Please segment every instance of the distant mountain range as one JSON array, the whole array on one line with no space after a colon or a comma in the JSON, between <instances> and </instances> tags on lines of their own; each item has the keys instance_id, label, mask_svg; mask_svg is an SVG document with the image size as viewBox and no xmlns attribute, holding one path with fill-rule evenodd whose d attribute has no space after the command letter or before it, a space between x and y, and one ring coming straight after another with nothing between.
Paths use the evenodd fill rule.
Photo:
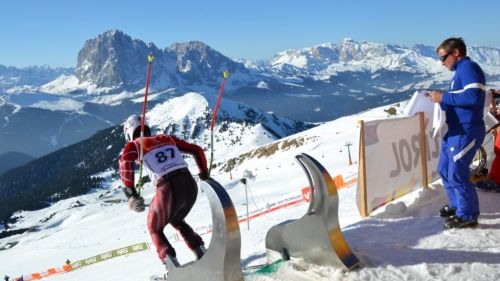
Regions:
<instances>
[{"instance_id":1,"label":"distant mountain range","mask_svg":"<svg viewBox=\"0 0 500 281\"><path fill-rule=\"evenodd\" d=\"M10 90L13 91L29 91L32 89L52 81L62 75L72 75L76 69L72 68L52 68L48 66L34 66L22 68L8 67L0 64L0 93Z\"/></svg>"},{"instance_id":2,"label":"distant mountain range","mask_svg":"<svg viewBox=\"0 0 500 281\"><path fill-rule=\"evenodd\" d=\"M434 47L419 45L408 47L400 45L363 42L346 39L338 43L328 43L298 50L287 50L276 54L272 60L256 62L241 60L235 61L199 41L176 43L162 50L153 44L133 39L122 31L111 30L86 41L78 55L78 62L75 69L53 69L46 67L16 68L0 66L0 130L1 153L16 151L38 156L87 138L98 130L121 123L128 114L140 112L144 90L147 65L147 55L151 52L155 55L152 71L149 107L192 91L201 93L207 98L216 94L222 79L222 71L228 69L231 74L226 85L225 99L236 101L262 111L306 122L322 122L371 108L407 99L416 89L440 88L445 89L452 74L441 66L437 59ZM472 59L480 63L487 75L488 83L500 85L500 48L470 46L468 50Z\"/></svg>"}]
</instances>

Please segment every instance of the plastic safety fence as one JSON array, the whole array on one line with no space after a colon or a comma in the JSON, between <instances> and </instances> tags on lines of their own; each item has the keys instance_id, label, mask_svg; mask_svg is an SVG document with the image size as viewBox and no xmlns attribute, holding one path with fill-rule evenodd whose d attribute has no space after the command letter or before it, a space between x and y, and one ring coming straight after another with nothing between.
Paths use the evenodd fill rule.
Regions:
<instances>
[{"instance_id":1,"label":"plastic safety fence","mask_svg":"<svg viewBox=\"0 0 500 281\"><path fill-rule=\"evenodd\" d=\"M32 273L28 275L23 275L19 277L7 279L10 281L13 280L18 281L22 281L37 280L55 275L68 272L72 270L72 269L71 265L65 265L61 267L56 267L50 268L47 270L43 272L39 273Z\"/></svg>"},{"instance_id":2,"label":"plastic safety fence","mask_svg":"<svg viewBox=\"0 0 500 281\"><path fill-rule=\"evenodd\" d=\"M51 268L46 271L38 273L32 273L27 275L23 275L19 277L13 278L8 279L8 281L25 281L38 280L62 273L66 273L71 271L100 262L116 257L134 253L147 250L150 248L148 242L144 242L136 244L117 249L88 258L74 262L70 264L65 265L61 267L57 267Z\"/></svg>"},{"instance_id":3,"label":"plastic safety fence","mask_svg":"<svg viewBox=\"0 0 500 281\"><path fill-rule=\"evenodd\" d=\"M113 258L142 251L148 250L150 248L148 243L144 242L137 244L128 246L118 249L114 250L88 258L71 263L73 270L75 270L87 266L107 260Z\"/></svg>"}]
</instances>

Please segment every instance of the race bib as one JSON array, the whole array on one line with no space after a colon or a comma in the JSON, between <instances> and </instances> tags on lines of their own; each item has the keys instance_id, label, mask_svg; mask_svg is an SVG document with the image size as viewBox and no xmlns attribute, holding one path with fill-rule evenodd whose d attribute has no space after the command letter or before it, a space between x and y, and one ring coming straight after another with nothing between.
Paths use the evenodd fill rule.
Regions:
<instances>
[{"instance_id":1,"label":"race bib","mask_svg":"<svg viewBox=\"0 0 500 281\"><path fill-rule=\"evenodd\" d=\"M144 164L147 168L151 177L155 180L160 177L172 171L182 168L187 167L187 165L179 149L174 145L167 145L156 148L150 151L144 155Z\"/></svg>"}]
</instances>

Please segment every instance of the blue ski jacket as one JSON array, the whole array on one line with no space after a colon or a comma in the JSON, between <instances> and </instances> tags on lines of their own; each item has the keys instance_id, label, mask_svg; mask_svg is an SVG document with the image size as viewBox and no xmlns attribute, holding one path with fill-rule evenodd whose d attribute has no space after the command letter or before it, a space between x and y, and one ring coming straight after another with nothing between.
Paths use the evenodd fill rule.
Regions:
<instances>
[{"instance_id":1,"label":"blue ski jacket","mask_svg":"<svg viewBox=\"0 0 500 281\"><path fill-rule=\"evenodd\" d=\"M479 126L484 126L483 114L485 103L485 77L484 73L478 64L470 60L470 57L464 57L455 64L455 73L450 85L448 92L443 93L442 100L440 104L441 108L446 112L446 122L450 133L456 132L460 133L469 128Z\"/></svg>"}]
</instances>

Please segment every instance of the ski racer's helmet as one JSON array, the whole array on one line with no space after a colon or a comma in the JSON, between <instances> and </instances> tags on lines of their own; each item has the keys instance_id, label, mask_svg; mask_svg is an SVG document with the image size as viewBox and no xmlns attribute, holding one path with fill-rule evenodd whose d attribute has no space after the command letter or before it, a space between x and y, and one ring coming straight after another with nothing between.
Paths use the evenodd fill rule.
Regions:
<instances>
[{"instance_id":1,"label":"ski racer's helmet","mask_svg":"<svg viewBox=\"0 0 500 281\"><path fill-rule=\"evenodd\" d=\"M138 116L134 114L134 115L129 116L125 122L123 127L124 131L125 139L127 142L132 141L137 138L140 137L141 125L141 118ZM151 134L149 126L145 122L144 127L144 136L150 136Z\"/></svg>"}]
</instances>

